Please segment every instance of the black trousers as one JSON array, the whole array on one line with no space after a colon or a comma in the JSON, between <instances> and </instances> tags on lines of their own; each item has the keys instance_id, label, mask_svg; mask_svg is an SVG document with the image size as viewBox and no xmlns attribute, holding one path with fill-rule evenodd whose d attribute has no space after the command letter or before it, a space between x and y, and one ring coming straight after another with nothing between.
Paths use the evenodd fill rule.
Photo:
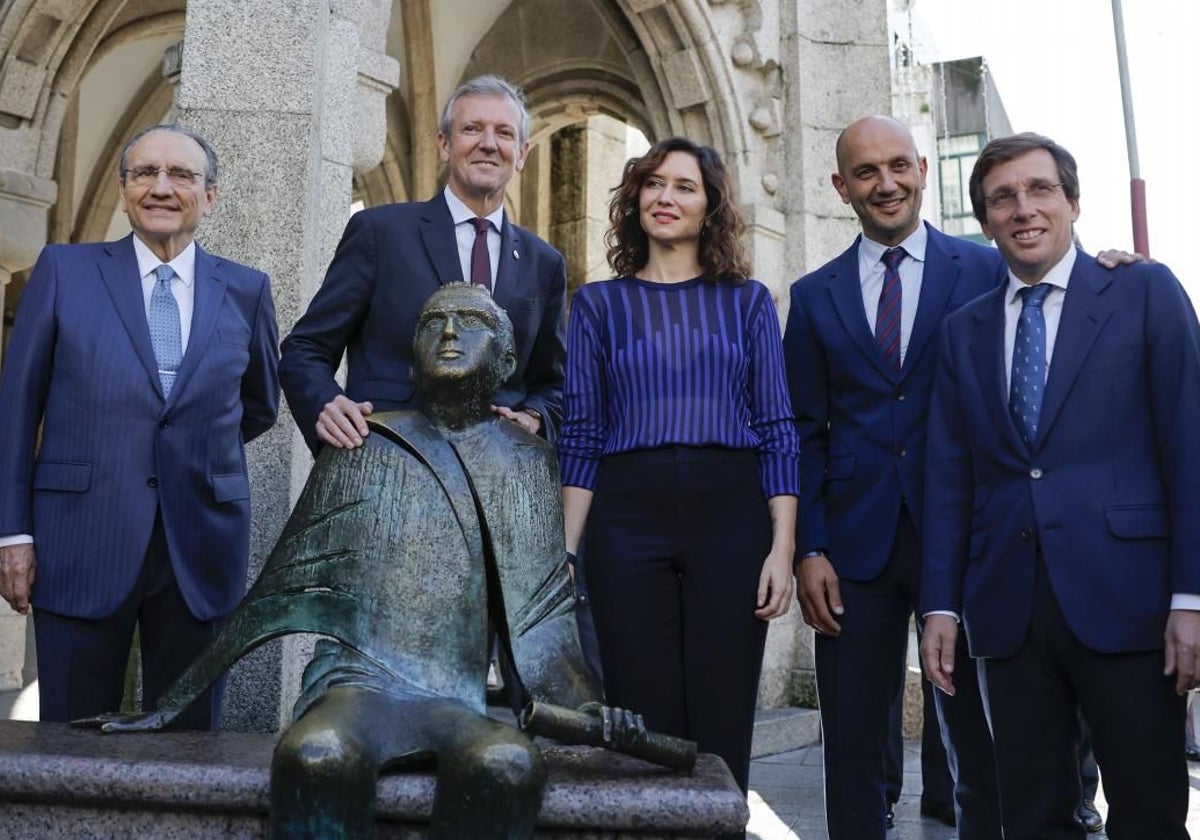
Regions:
<instances>
[{"instance_id":1,"label":"black trousers","mask_svg":"<svg viewBox=\"0 0 1200 840\"><path fill-rule=\"evenodd\" d=\"M1083 840L1085 833L1072 819L1081 796L1079 753L1080 715L1088 726L1109 806L1105 829L1112 840L1187 840L1188 779L1183 740L1185 698L1174 694L1174 677L1163 677L1163 651L1105 654L1089 649L1075 638L1061 611L1042 562L1039 557L1031 624L1024 642L1013 657L982 660L981 678L992 723L1006 840Z\"/></svg>"},{"instance_id":2,"label":"black trousers","mask_svg":"<svg viewBox=\"0 0 1200 840\"><path fill-rule=\"evenodd\" d=\"M818 635L815 642L817 685L822 717L826 819L830 840L884 840L887 787L886 768L890 714L900 690L911 616L919 603L920 549L915 527L907 508L899 512L891 554L882 574L869 581L839 580L845 612L839 619L843 631L837 638ZM935 691L932 705L937 712L952 778L959 836L964 840L999 840L1001 833L998 796L992 747L973 660L969 658L964 634L960 634L954 678L957 694L952 698Z\"/></svg>"},{"instance_id":3,"label":"black trousers","mask_svg":"<svg viewBox=\"0 0 1200 840\"><path fill-rule=\"evenodd\" d=\"M603 461L588 520L586 575L599 644L607 703L643 713L648 728L696 740L701 750L723 757L743 791L747 790L752 732L767 623L754 616L759 577L772 540L770 517L759 479L758 460L755 452L712 448L668 447L610 456Z\"/></svg>"},{"instance_id":4,"label":"black trousers","mask_svg":"<svg viewBox=\"0 0 1200 840\"><path fill-rule=\"evenodd\" d=\"M62 722L120 710L126 667L135 626L139 626L144 710L156 709L159 697L220 631L226 619L198 620L191 613L178 588L171 565L161 520L157 519L140 575L127 598L113 615L98 619L82 619L34 608L40 715L42 722ZM225 678L203 693L172 727L182 729L214 729L218 725L220 707Z\"/></svg>"}]
</instances>

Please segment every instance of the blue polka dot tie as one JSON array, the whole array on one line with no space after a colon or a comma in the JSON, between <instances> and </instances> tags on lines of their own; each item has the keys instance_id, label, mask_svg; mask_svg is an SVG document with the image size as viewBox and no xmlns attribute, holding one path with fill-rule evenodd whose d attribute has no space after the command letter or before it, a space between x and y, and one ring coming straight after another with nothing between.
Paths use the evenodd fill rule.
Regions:
<instances>
[{"instance_id":1,"label":"blue polka dot tie","mask_svg":"<svg viewBox=\"0 0 1200 840\"><path fill-rule=\"evenodd\" d=\"M171 281L177 275L169 265L163 264L155 269L156 282L151 295L149 314L149 324L152 343L164 397L170 396L182 358L181 322L178 306L171 289Z\"/></svg>"},{"instance_id":2,"label":"blue polka dot tie","mask_svg":"<svg viewBox=\"0 0 1200 840\"><path fill-rule=\"evenodd\" d=\"M897 247L886 250L880 259L885 265L883 284L879 299L875 327L875 338L888 368L899 372L901 368L900 345L901 331L902 287L898 267L907 255L903 248Z\"/></svg>"},{"instance_id":3,"label":"blue polka dot tie","mask_svg":"<svg viewBox=\"0 0 1200 840\"><path fill-rule=\"evenodd\" d=\"M1046 333L1043 304L1052 287L1045 282L1019 289L1017 293L1022 299L1022 308L1017 325L1012 359L1009 409L1025 444L1032 446L1036 439L1046 380Z\"/></svg>"}]
</instances>

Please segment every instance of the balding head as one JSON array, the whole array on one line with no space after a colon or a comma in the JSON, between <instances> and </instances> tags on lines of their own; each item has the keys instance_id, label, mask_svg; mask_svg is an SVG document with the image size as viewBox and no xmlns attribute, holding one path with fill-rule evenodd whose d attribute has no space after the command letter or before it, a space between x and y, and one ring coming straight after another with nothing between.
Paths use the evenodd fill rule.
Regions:
<instances>
[{"instance_id":1,"label":"balding head","mask_svg":"<svg viewBox=\"0 0 1200 840\"><path fill-rule=\"evenodd\" d=\"M927 166L925 159L918 155L912 134L902 123L889 116L868 116L854 122L840 133L836 146L838 170L830 179L844 202L851 205L860 221L864 236L888 247L898 245L917 229Z\"/></svg>"}]
</instances>

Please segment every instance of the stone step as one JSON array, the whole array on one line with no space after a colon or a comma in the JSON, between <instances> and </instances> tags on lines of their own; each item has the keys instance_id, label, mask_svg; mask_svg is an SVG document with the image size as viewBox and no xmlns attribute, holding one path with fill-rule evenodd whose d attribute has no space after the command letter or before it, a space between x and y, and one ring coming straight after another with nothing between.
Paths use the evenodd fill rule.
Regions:
<instances>
[{"instance_id":1,"label":"stone step","mask_svg":"<svg viewBox=\"0 0 1200 840\"><path fill-rule=\"evenodd\" d=\"M752 747L752 759L788 752L818 743L821 736L819 711L812 709L787 707L778 709L759 709L756 715Z\"/></svg>"},{"instance_id":2,"label":"stone step","mask_svg":"<svg viewBox=\"0 0 1200 840\"><path fill-rule=\"evenodd\" d=\"M172 838L259 838L267 834L268 771L276 735L222 731L110 735L58 725L0 720L0 837ZM542 745L551 775L538 821L537 836L565 840L597 840L601 838L701 838L742 829L748 818L747 803L722 761L711 755L700 755L693 776L682 776L637 760L593 748ZM377 790L377 836L381 838L423 838L435 788L431 772L405 771L382 775Z\"/></svg>"}]
</instances>

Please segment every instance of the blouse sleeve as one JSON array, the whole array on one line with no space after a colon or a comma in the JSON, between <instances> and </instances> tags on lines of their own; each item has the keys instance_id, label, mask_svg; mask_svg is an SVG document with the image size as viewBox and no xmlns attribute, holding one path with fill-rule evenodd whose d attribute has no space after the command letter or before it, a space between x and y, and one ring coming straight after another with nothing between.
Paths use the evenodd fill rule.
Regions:
<instances>
[{"instance_id":1,"label":"blouse sleeve","mask_svg":"<svg viewBox=\"0 0 1200 840\"><path fill-rule=\"evenodd\" d=\"M749 386L751 426L759 441L760 474L765 497L799 494L799 442L786 379L780 326L771 298L765 287L760 286L761 294L756 302L749 324Z\"/></svg>"},{"instance_id":2,"label":"blouse sleeve","mask_svg":"<svg viewBox=\"0 0 1200 840\"><path fill-rule=\"evenodd\" d=\"M573 299L568 330L567 357L564 387L564 421L558 444L562 485L594 489L606 431L607 396L603 364L604 360L597 317L585 292L581 290Z\"/></svg>"}]
</instances>

